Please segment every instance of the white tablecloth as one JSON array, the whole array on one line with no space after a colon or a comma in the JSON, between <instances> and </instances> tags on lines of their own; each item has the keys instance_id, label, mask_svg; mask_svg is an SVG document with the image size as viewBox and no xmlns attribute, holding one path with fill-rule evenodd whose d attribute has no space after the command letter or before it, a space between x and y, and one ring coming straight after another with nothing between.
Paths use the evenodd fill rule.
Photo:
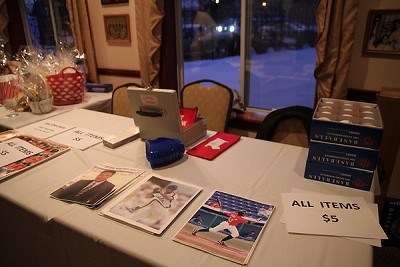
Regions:
<instances>
[{"instance_id":1,"label":"white tablecloth","mask_svg":"<svg viewBox=\"0 0 400 267\"><path fill-rule=\"evenodd\" d=\"M178 162L167 167L151 171L149 164L145 158L145 143L139 139L116 149L109 149L100 144L84 151L73 150L10 179L0 184L0 209L4 213L0 216L1 234L0 266L34 265L42 266L141 266L146 264L161 266L238 266L237 264L172 241L172 238L206 199L214 189L235 194L258 201L273 204L277 207L250 260L249 266L372 266L372 247L342 238L288 234L285 225L280 222L283 210L279 193L289 192L294 188L329 194L340 194L363 197L369 202L373 202L373 193L310 180L303 178L308 149L264 141L243 137L240 141L213 161L209 161L186 155ZM168 229L162 236L155 236L97 215L97 210L90 210L76 204L69 204L50 198L49 194L94 164L103 162L118 165L145 169L163 176L173 178L203 187L203 191ZM51 118L54 120L110 134L125 130L133 124L132 119L86 110L77 109Z\"/></svg>"},{"instance_id":2,"label":"white tablecloth","mask_svg":"<svg viewBox=\"0 0 400 267\"><path fill-rule=\"evenodd\" d=\"M111 109L111 101L112 93L85 92L85 95L82 103L78 104L62 106L55 106L53 111L49 113L45 114L34 114L30 112L19 112L17 117L11 118L4 117L9 113L3 106L0 106L0 131L11 129L16 129L39 121L48 118L52 117L77 108L81 108L110 113Z\"/></svg>"}]
</instances>

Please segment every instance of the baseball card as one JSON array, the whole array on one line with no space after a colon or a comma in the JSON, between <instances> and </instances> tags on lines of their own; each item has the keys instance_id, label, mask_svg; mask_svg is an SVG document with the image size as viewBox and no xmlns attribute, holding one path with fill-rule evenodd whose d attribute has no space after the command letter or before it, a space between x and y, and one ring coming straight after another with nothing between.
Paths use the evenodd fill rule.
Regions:
<instances>
[{"instance_id":1,"label":"baseball card","mask_svg":"<svg viewBox=\"0 0 400 267\"><path fill-rule=\"evenodd\" d=\"M162 234L167 227L192 200L201 192L201 188L178 181L163 177L151 173L138 184L128 189L121 195L101 211L100 215L119 221L157 235Z\"/></svg>"},{"instance_id":2,"label":"baseball card","mask_svg":"<svg viewBox=\"0 0 400 267\"><path fill-rule=\"evenodd\" d=\"M174 237L173 240L178 242L210 253L243 265L247 264L269 220L275 209L275 205L258 202L238 196L215 190L200 208Z\"/></svg>"}]
</instances>

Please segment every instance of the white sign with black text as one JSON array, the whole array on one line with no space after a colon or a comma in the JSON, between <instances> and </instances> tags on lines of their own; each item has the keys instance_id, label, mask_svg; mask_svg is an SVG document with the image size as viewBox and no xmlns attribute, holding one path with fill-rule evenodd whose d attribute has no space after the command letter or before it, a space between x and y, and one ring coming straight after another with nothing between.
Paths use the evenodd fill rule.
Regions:
<instances>
[{"instance_id":1,"label":"white sign with black text","mask_svg":"<svg viewBox=\"0 0 400 267\"><path fill-rule=\"evenodd\" d=\"M17 161L31 156L43 151L43 150L29 143L18 138L13 138L0 143L0 167L2 167L9 164Z\"/></svg>"},{"instance_id":2,"label":"white sign with black text","mask_svg":"<svg viewBox=\"0 0 400 267\"><path fill-rule=\"evenodd\" d=\"M291 233L313 234L322 235L342 236L368 238L383 239L387 239L386 235L373 214L370 208L363 198L359 197L351 197L335 195L310 194L298 193L282 193L281 195L283 204L287 230Z\"/></svg>"},{"instance_id":3,"label":"white sign with black text","mask_svg":"<svg viewBox=\"0 0 400 267\"><path fill-rule=\"evenodd\" d=\"M41 138L48 138L61 133L70 129L74 128L74 126L51 120L44 120L26 126L18 129L19 132L32 135Z\"/></svg>"},{"instance_id":4,"label":"white sign with black text","mask_svg":"<svg viewBox=\"0 0 400 267\"><path fill-rule=\"evenodd\" d=\"M91 130L79 127L71 129L60 134L52 137L51 136L50 140L82 150L102 142L106 134Z\"/></svg>"}]
</instances>

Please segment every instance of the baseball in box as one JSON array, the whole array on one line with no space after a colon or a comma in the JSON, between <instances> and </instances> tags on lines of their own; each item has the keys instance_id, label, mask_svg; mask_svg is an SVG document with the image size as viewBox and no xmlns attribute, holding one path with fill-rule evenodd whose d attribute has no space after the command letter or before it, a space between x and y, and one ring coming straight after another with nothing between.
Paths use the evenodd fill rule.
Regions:
<instances>
[{"instance_id":1,"label":"baseball in box","mask_svg":"<svg viewBox=\"0 0 400 267\"><path fill-rule=\"evenodd\" d=\"M383 125L378 106L375 104L326 98L321 98L314 113L310 132L310 139L353 146L375 149L379 149L381 140Z\"/></svg>"},{"instance_id":2,"label":"baseball in box","mask_svg":"<svg viewBox=\"0 0 400 267\"><path fill-rule=\"evenodd\" d=\"M375 150L366 148L354 147L345 145L335 144L311 140L309 150L308 157L308 161L312 161L331 164L347 167L363 169L367 170L374 171L376 167L378 155L378 150Z\"/></svg>"},{"instance_id":3,"label":"baseball in box","mask_svg":"<svg viewBox=\"0 0 400 267\"><path fill-rule=\"evenodd\" d=\"M307 161L304 176L305 178L328 183L363 190L368 191L370 190L374 174L374 171L365 170L354 168L345 167L343 166L330 164L311 161Z\"/></svg>"}]
</instances>

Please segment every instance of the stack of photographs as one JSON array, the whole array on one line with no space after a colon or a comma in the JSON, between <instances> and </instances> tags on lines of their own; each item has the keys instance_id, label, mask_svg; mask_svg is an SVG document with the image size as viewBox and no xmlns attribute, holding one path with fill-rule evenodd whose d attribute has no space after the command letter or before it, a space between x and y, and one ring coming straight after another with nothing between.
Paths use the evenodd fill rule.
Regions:
<instances>
[{"instance_id":1,"label":"stack of photographs","mask_svg":"<svg viewBox=\"0 0 400 267\"><path fill-rule=\"evenodd\" d=\"M107 164L99 164L84 172L76 178L55 191L50 195L57 199L69 202L72 202L84 205L89 208L97 208L105 201L115 194L129 186L132 182L143 174L144 170L132 168L117 167Z\"/></svg>"}]
</instances>

